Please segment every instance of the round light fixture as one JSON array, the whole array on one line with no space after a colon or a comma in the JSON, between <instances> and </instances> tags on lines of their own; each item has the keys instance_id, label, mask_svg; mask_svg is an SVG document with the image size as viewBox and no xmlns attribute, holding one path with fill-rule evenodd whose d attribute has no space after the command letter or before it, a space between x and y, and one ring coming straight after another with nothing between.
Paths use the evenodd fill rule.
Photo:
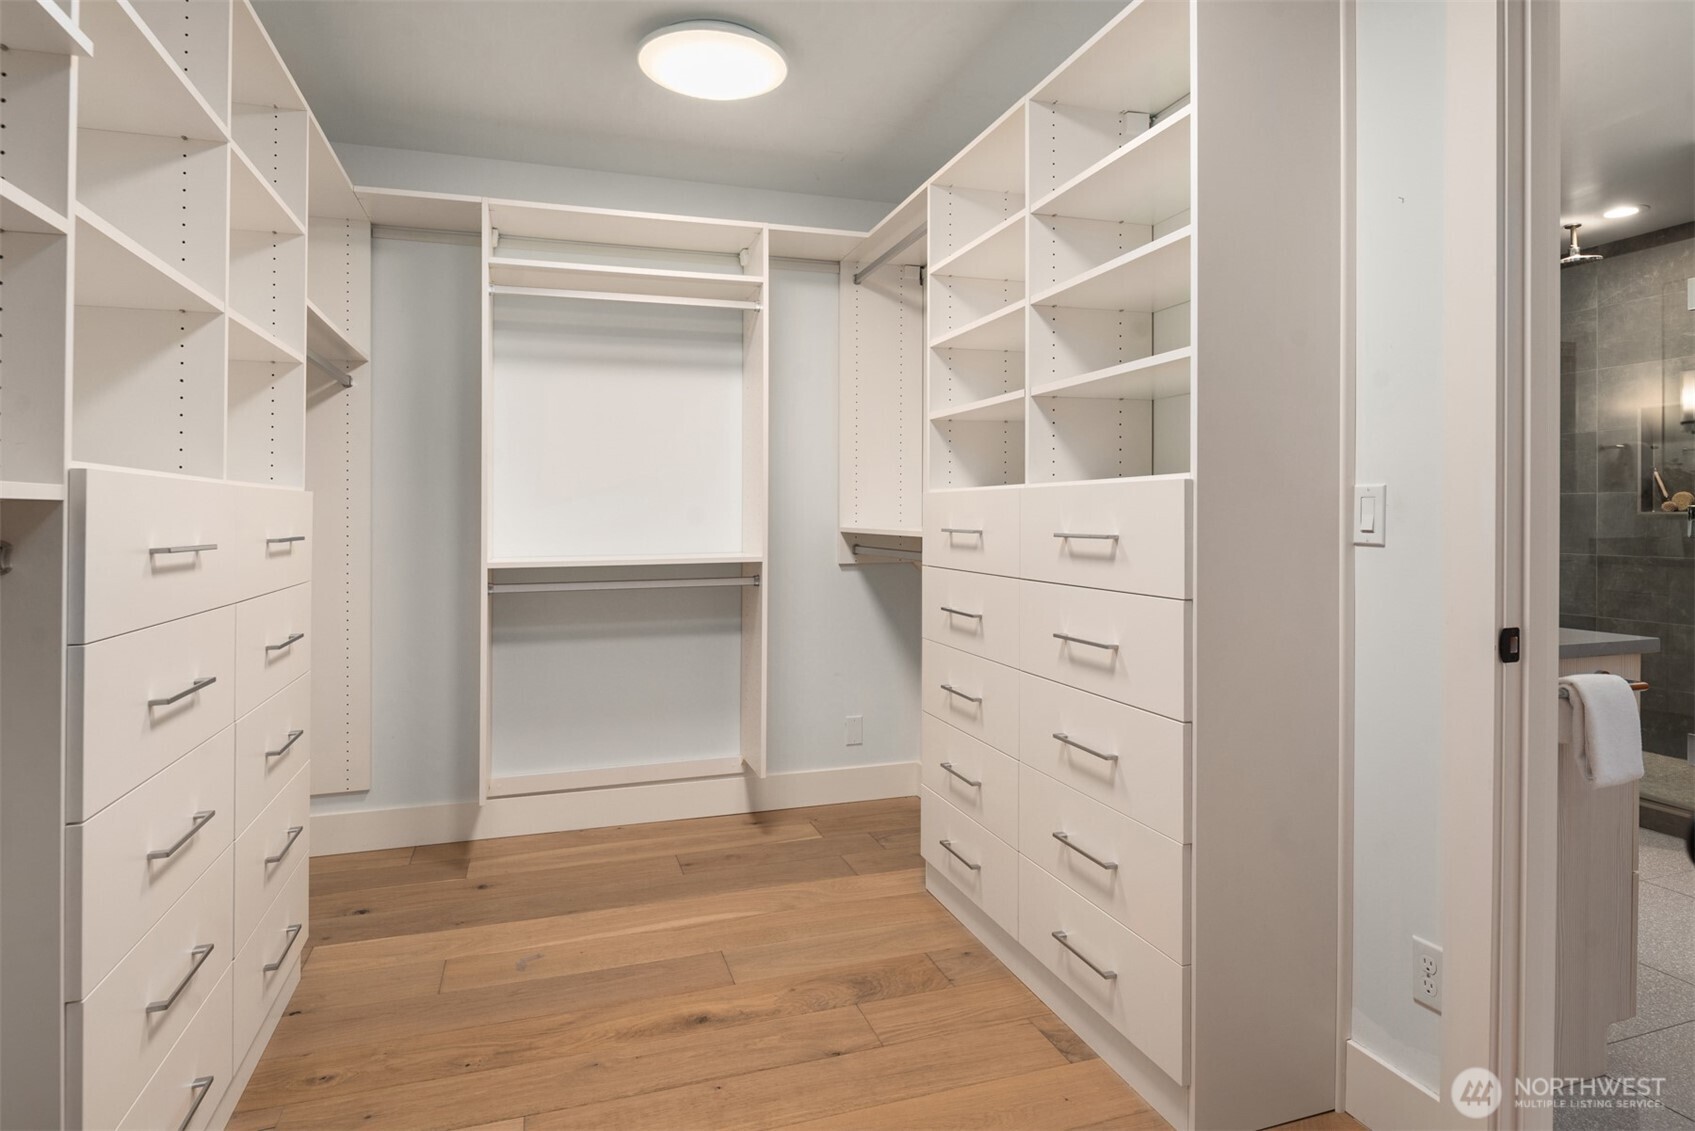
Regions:
<instances>
[{"instance_id":1,"label":"round light fixture","mask_svg":"<svg viewBox=\"0 0 1695 1131\"><path fill-rule=\"evenodd\" d=\"M1606 219L1620 219L1630 217L1638 214L1644 210L1643 206L1632 204L1621 204L1605 210L1602 215Z\"/></svg>"},{"instance_id":2,"label":"round light fixture","mask_svg":"<svg viewBox=\"0 0 1695 1131\"><path fill-rule=\"evenodd\" d=\"M666 26L643 38L637 60L645 75L665 88L690 97L718 101L746 99L769 92L781 84L787 75L787 64L781 51L773 41L741 25L715 20L693 20Z\"/></svg>"}]
</instances>

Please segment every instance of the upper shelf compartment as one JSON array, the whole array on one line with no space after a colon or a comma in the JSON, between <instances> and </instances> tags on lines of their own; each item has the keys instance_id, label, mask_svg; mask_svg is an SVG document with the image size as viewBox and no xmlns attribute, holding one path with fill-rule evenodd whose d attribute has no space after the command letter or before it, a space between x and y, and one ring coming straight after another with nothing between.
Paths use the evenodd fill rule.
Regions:
<instances>
[{"instance_id":1,"label":"upper shelf compartment","mask_svg":"<svg viewBox=\"0 0 1695 1131\"><path fill-rule=\"evenodd\" d=\"M96 46L95 53L81 64L78 75L77 123L81 128L219 142L226 139L222 107L214 107L181 68L137 9L125 0L84 0L80 8L80 26Z\"/></svg>"},{"instance_id":2,"label":"upper shelf compartment","mask_svg":"<svg viewBox=\"0 0 1695 1131\"><path fill-rule=\"evenodd\" d=\"M1025 111L1022 103L992 126L932 179L929 195L929 259L937 267L1022 213L1025 202ZM1021 262L1018 275L1008 277L1022 277Z\"/></svg>"},{"instance_id":3,"label":"upper shelf compartment","mask_svg":"<svg viewBox=\"0 0 1695 1131\"><path fill-rule=\"evenodd\" d=\"M51 54L86 56L91 55L91 44L69 14L54 0L18 0L5 5L4 41L9 50L30 51Z\"/></svg>"}]
</instances>

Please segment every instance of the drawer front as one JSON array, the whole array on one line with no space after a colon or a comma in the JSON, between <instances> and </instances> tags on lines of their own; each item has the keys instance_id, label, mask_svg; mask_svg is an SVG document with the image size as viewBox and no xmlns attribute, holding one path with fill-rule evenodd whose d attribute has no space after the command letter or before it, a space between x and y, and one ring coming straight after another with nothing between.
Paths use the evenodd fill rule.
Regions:
<instances>
[{"instance_id":1,"label":"drawer front","mask_svg":"<svg viewBox=\"0 0 1695 1131\"><path fill-rule=\"evenodd\" d=\"M311 680L308 674L297 679L237 721L235 728L235 831L245 830L310 758L311 734Z\"/></svg>"},{"instance_id":2,"label":"drawer front","mask_svg":"<svg viewBox=\"0 0 1695 1131\"><path fill-rule=\"evenodd\" d=\"M120 1124L119 1131L200 1131L209 1127L235 1069L232 1045L232 967L225 963L220 980Z\"/></svg>"},{"instance_id":3,"label":"drawer front","mask_svg":"<svg viewBox=\"0 0 1695 1131\"><path fill-rule=\"evenodd\" d=\"M67 1040L75 1073L69 1089L73 1104L81 1106L69 1122L96 1128L117 1126L213 991L231 956L231 852L226 851L85 1000L67 1006Z\"/></svg>"},{"instance_id":4,"label":"drawer front","mask_svg":"<svg viewBox=\"0 0 1695 1131\"><path fill-rule=\"evenodd\" d=\"M924 637L1011 667L1018 664L1018 580L1006 577L925 566L923 570L922 619Z\"/></svg>"},{"instance_id":5,"label":"drawer front","mask_svg":"<svg viewBox=\"0 0 1695 1131\"><path fill-rule=\"evenodd\" d=\"M308 935L308 866L302 861L295 864L276 899L261 917L259 925L236 958L233 971L234 983L233 1021L235 1060L241 1063L292 972L297 968Z\"/></svg>"},{"instance_id":6,"label":"drawer front","mask_svg":"<svg viewBox=\"0 0 1695 1131\"><path fill-rule=\"evenodd\" d=\"M1182 721L1189 720L1188 672L1189 602L1068 586L1025 582L1020 596L1021 632L1020 662L1024 671Z\"/></svg>"},{"instance_id":7,"label":"drawer front","mask_svg":"<svg viewBox=\"0 0 1695 1131\"><path fill-rule=\"evenodd\" d=\"M233 487L238 506L232 557L240 574L239 598L247 598L309 582L312 568L312 497L309 492L252 486Z\"/></svg>"},{"instance_id":8,"label":"drawer front","mask_svg":"<svg viewBox=\"0 0 1695 1131\"><path fill-rule=\"evenodd\" d=\"M96 640L232 603L238 592L230 487L219 482L99 469L72 469L69 474L71 511L69 611L69 640L78 643Z\"/></svg>"},{"instance_id":9,"label":"drawer front","mask_svg":"<svg viewBox=\"0 0 1695 1131\"><path fill-rule=\"evenodd\" d=\"M1179 1084L1187 1084L1189 967L1177 964L1029 860L1020 859L1020 942L1028 951ZM1056 931L1065 936L1063 942L1053 936Z\"/></svg>"},{"instance_id":10,"label":"drawer front","mask_svg":"<svg viewBox=\"0 0 1695 1131\"><path fill-rule=\"evenodd\" d=\"M234 609L226 607L133 633L67 649L67 819L84 821L167 765L230 725L235 717L236 687Z\"/></svg>"},{"instance_id":11,"label":"drawer front","mask_svg":"<svg viewBox=\"0 0 1695 1131\"><path fill-rule=\"evenodd\" d=\"M66 913L68 918L66 976L68 996L74 1000L88 996L130 949L218 859L233 841L233 729L227 728L83 824L68 825Z\"/></svg>"},{"instance_id":12,"label":"drawer front","mask_svg":"<svg viewBox=\"0 0 1695 1131\"><path fill-rule=\"evenodd\" d=\"M1020 779L1019 852L1180 964L1189 963L1187 899L1190 849L1024 765Z\"/></svg>"},{"instance_id":13,"label":"drawer front","mask_svg":"<svg viewBox=\"0 0 1695 1131\"><path fill-rule=\"evenodd\" d=\"M986 490L928 493L924 507L923 564L1013 577L1018 575L1019 510L1021 490L991 489Z\"/></svg>"},{"instance_id":14,"label":"drawer front","mask_svg":"<svg viewBox=\"0 0 1695 1131\"><path fill-rule=\"evenodd\" d=\"M311 587L309 583L241 602L236 608L236 711L241 715L248 713L308 671L311 664Z\"/></svg>"},{"instance_id":15,"label":"drawer front","mask_svg":"<svg viewBox=\"0 0 1695 1131\"><path fill-rule=\"evenodd\" d=\"M1190 841L1190 724L1180 722L1036 676L1021 675L1019 758L1023 763L1183 844Z\"/></svg>"},{"instance_id":16,"label":"drawer front","mask_svg":"<svg viewBox=\"0 0 1695 1131\"><path fill-rule=\"evenodd\" d=\"M922 643L922 703L925 711L1005 753L1015 751L1018 731L1018 671L927 640Z\"/></svg>"},{"instance_id":17,"label":"drawer front","mask_svg":"<svg viewBox=\"0 0 1695 1131\"><path fill-rule=\"evenodd\" d=\"M927 787L921 789L921 851L924 859L1009 933L1016 935L1018 924L1018 857L1015 849L957 810Z\"/></svg>"},{"instance_id":18,"label":"drawer front","mask_svg":"<svg viewBox=\"0 0 1695 1131\"><path fill-rule=\"evenodd\" d=\"M1077 484L1029 489L1021 503L1021 576L1030 579L1175 598L1189 598L1192 479L1156 479L1121 483Z\"/></svg>"},{"instance_id":19,"label":"drawer front","mask_svg":"<svg viewBox=\"0 0 1695 1131\"><path fill-rule=\"evenodd\" d=\"M1016 843L1018 832L1018 761L927 713L922 716L922 779L925 786L1009 844Z\"/></svg>"},{"instance_id":20,"label":"drawer front","mask_svg":"<svg viewBox=\"0 0 1695 1131\"><path fill-rule=\"evenodd\" d=\"M234 937L238 945L244 945L265 911L280 893L298 861L309 856L309 766L301 764L268 807L237 838L235 848Z\"/></svg>"}]
</instances>

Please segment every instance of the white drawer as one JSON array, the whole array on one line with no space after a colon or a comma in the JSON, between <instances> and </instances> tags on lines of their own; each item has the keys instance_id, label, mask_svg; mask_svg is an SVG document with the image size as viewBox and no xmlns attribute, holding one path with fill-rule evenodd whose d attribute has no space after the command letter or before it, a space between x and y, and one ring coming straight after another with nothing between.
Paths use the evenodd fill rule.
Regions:
<instances>
[{"instance_id":1,"label":"white drawer","mask_svg":"<svg viewBox=\"0 0 1695 1131\"><path fill-rule=\"evenodd\" d=\"M1008 666L1016 666L1018 658L1018 580L1008 577L926 566L923 570L922 617L923 636Z\"/></svg>"},{"instance_id":2,"label":"white drawer","mask_svg":"<svg viewBox=\"0 0 1695 1131\"><path fill-rule=\"evenodd\" d=\"M927 565L1010 576L1018 575L1019 500L1022 490L1001 488L964 491L931 492L926 495L924 507L923 562Z\"/></svg>"},{"instance_id":3,"label":"white drawer","mask_svg":"<svg viewBox=\"0 0 1695 1131\"><path fill-rule=\"evenodd\" d=\"M102 469L76 468L69 472L70 533L69 538L68 639L75 643L97 640L231 603L238 593L238 573L232 541L233 513L228 485L214 481Z\"/></svg>"},{"instance_id":4,"label":"white drawer","mask_svg":"<svg viewBox=\"0 0 1695 1131\"><path fill-rule=\"evenodd\" d=\"M1020 664L1025 671L1182 721L1189 720L1188 672L1189 602L1069 586L1024 581L1020 595L1021 631Z\"/></svg>"},{"instance_id":5,"label":"white drawer","mask_svg":"<svg viewBox=\"0 0 1695 1131\"><path fill-rule=\"evenodd\" d=\"M247 828L310 758L311 734L311 676L301 676L235 723L235 828L238 833Z\"/></svg>"},{"instance_id":6,"label":"white drawer","mask_svg":"<svg viewBox=\"0 0 1695 1131\"><path fill-rule=\"evenodd\" d=\"M1018 671L930 641L921 642L923 688L921 699L924 710L998 749L1009 753L1015 750L1018 733Z\"/></svg>"},{"instance_id":7,"label":"white drawer","mask_svg":"<svg viewBox=\"0 0 1695 1131\"><path fill-rule=\"evenodd\" d=\"M234 917L234 937L238 945L244 945L267 907L275 900L299 860L309 857L309 793L310 779L309 766L302 762L268 807L238 837L235 844Z\"/></svg>"},{"instance_id":8,"label":"white drawer","mask_svg":"<svg viewBox=\"0 0 1695 1131\"><path fill-rule=\"evenodd\" d=\"M279 896L263 914L256 929L234 962L233 1046L237 1063L243 1062L258 1032L292 972L297 968L309 929L308 914L308 887L309 867L302 858L286 878Z\"/></svg>"},{"instance_id":9,"label":"white drawer","mask_svg":"<svg viewBox=\"0 0 1695 1131\"><path fill-rule=\"evenodd\" d=\"M1023 766L1020 779L1020 818L1019 851L1177 962L1189 963L1187 900L1190 848L1062 785L1029 766Z\"/></svg>"},{"instance_id":10,"label":"white drawer","mask_svg":"<svg viewBox=\"0 0 1695 1131\"><path fill-rule=\"evenodd\" d=\"M69 1069L70 1125L105 1128L117 1126L213 990L231 959L231 852L227 851L140 941L86 999L66 1006Z\"/></svg>"},{"instance_id":11,"label":"white drawer","mask_svg":"<svg viewBox=\"0 0 1695 1131\"><path fill-rule=\"evenodd\" d=\"M1122 483L1078 484L1033 488L1025 492L1021 505L1020 575L1030 579L1176 598L1189 597L1192 479L1141 479Z\"/></svg>"},{"instance_id":12,"label":"white drawer","mask_svg":"<svg viewBox=\"0 0 1695 1131\"><path fill-rule=\"evenodd\" d=\"M1189 843L1190 782L1190 725L1036 676L1021 675L1019 758L1022 762L1180 842Z\"/></svg>"},{"instance_id":13,"label":"white drawer","mask_svg":"<svg viewBox=\"0 0 1695 1131\"><path fill-rule=\"evenodd\" d=\"M67 650L67 820L85 820L235 720L236 676L234 657L235 615L228 607Z\"/></svg>"},{"instance_id":14,"label":"white drawer","mask_svg":"<svg viewBox=\"0 0 1695 1131\"><path fill-rule=\"evenodd\" d=\"M922 778L924 785L1009 844L1016 842L1018 833L1018 761L927 713L922 715Z\"/></svg>"},{"instance_id":15,"label":"white drawer","mask_svg":"<svg viewBox=\"0 0 1695 1131\"><path fill-rule=\"evenodd\" d=\"M235 1066L232 1046L232 967L226 963L216 986L119 1125L119 1131L201 1131L208 1128L231 1079Z\"/></svg>"},{"instance_id":16,"label":"white drawer","mask_svg":"<svg viewBox=\"0 0 1695 1131\"><path fill-rule=\"evenodd\" d=\"M1029 860L1020 859L1020 941L1025 948L1179 1084L1188 1084L1187 1035L1190 967L1177 964Z\"/></svg>"},{"instance_id":17,"label":"white drawer","mask_svg":"<svg viewBox=\"0 0 1695 1131\"><path fill-rule=\"evenodd\" d=\"M308 583L241 602L236 608L236 713L245 715L308 671L311 665L311 587Z\"/></svg>"},{"instance_id":18,"label":"white drawer","mask_svg":"<svg viewBox=\"0 0 1695 1131\"><path fill-rule=\"evenodd\" d=\"M921 852L925 860L1010 934L1018 933L1018 857L1015 849L954 808L928 788L921 788Z\"/></svg>"},{"instance_id":19,"label":"white drawer","mask_svg":"<svg viewBox=\"0 0 1695 1131\"><path fill-rule=\"evenodd\" d=\"M238 598L246 598L298 585L311 579L313 548L310 538L312 531L312 495L305 491L251 485L231 487L238 504L232 549L240 580Z\"/></svg>"},{"instance_id":20,"label":"white drawer","mask_svg":"<svg viewBox=\"0 0 1695 1131\"><path fill-rule=\"evenodd\" d=\"M69 999L87 997L133 945L223 853L233 840L233 728L227 728L86 822L66 827L66 988Z\"/></svg>"}]
</instances>

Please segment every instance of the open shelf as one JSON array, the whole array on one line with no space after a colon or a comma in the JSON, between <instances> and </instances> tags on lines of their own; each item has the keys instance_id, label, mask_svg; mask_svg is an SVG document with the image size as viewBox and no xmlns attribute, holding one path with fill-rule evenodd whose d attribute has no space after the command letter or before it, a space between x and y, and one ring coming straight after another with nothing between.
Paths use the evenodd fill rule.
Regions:
<instances>
[{"instance_id":1,"label":"open shelf","mask_svg":"<svg viewBox=\"0 0 1695 1131\"><path fill-rule=\"evenodd\" d=\"M756 553L730 553L726 554L695 554L640 556L600 556L490 559L487 563L488 570L542 570L576 568L602 568L761 564L764 556Z\"/></svg>"},{"instance_id":2,"label":"open shelf","mask_svg":"<svg viewBox=\"0 0 1695 1131\"><path fill-rule=\"evenodd\" d=\"M10 480L0 480L0 500L13 501L55 501L64 499L65 491L63 483L55 482L41 482Z\"/></svg>"},{"instance_id":3,"label":"open shelf","mask_svg":"<svg viewBox=\"0 0 1695 1131\"><path fill-rule=\"evenodd\" d=\"M934 421L1009 421L1022 419L1024 412L1022 388L1013 391L948 408L934 410L929 417Z\"/></svg>"},{"instance_id":4,"label":"open shelf","mask_svg":"<svg viewBox=\"0 0 1695 1131\"><path fill-rule=\"evenodd\" d=\"M65 217L9 181L0 177L0 231L63 235L68 232L69 224Z\"/></svg>"},{"instance_id":5,"label":"open shelf","mask_svg":"<svg viewBox=\"0 0 1695 1131\"><path fill-rule=\"evenodd\" d=\"M76 212L75 305L152 310L218 312L223 306L215 297L80 203Z\"/></svg>"},{"instance_id":6,"label":"open shelf","mask_svg":"<svg viewBox=\"0 0 1695 1131\"><path fill-rule=\"evenodd\" d=\"M1032 304L1107 310L1157 311L1187 302L1191 292L1190 249L1190 228L1186 226L1139 247L1034 297Z\"/></svg>"},{"instance_id":7,"label":"open shelf","mask_svg":"<svg viewBox=\"0 0 1695 1131\"><path fill-rule=\"evenodd\" d=\"M876 537L920 539L923 533L921 528L899 528L852 526L841 526L839 532L845 535Z\"/></svg>"},{"instance_id":8,"label":"open shelf","mask_svg":"<svg viewBox=\"0 0 1695 1131\"><path fill-rule=\"evenodd\" d=\"M371 223L391 227L438 231L478 233L482 226L482 199L470 196L355 186L354 191L365 214Z\"/></svg>"},{"instance_id":9,"label":"open shelf","mask_svg":"<svg viewBox=\"0 0 1695 1131\"><path fill-rule=\"evenodd\" d=\"M307 351L328 361L358 364L365 364L369 359L352 341L345 331L335 324L309 299L306 304L307 318Z\"/></svg>"},{"instance_id":10,"label":"open shelf","mask_svg":"<svg viewBox=\"0 0 1695 1131\"><path fill-rule=\"evenodd\" d=\"M1133 223L1150 226L1190 209L1191 121L1191 108L1186 106L1089 167L1031 207L1038 214Z\"/></svg>"},{"instance_id":11,"label":"open shelf","mask_svg":"<svg viewBox=\"0 0 1695 1131\"><path fill-rule=\"evenodd\" d=\"M7 0L4 11L4 44L11 50L67 55L88 56L93 51L89 39L76 25L68 13L52 0Z\"/></svg>"},{"instance_id":12,"label":"open shelf","mask_svg":"<svg viewBox=\"0 0 1695 1131\"><path fill-rule=\"evenodd\" d=\"M504 245L508 238L611 247L656 249L730 256L753 249L762 235L761 226L709 220L697 220L643 213L502 201L488 201L489 222Z\"/></svg>"},{"instance_id":13,"label":"open shelf","mask_svg":"<svg viewBox=\"0 0 1695 1131\"><path fill-rule=\"evenodd\" d=\"M535 259L494 259L489 262L490 282L497 285L609 294L625 294L745 302L758 302L764 282L763 277L723 273L679 271Z\"/></svg>"},{"instance_id":14,"label":"open shelf","mask_svg":"<svg viewBox=\"0 0 1695 1131\"><path fill-rule=\"evenodd\" d=\"M1034 387L1030 392L1037 397L1096 399L1101 398L1158 399L1187 394L1191 388L1192 348L1185 347Z\"/></svg>"},{"instance_id":15,"label":"open shelf","mask_svg":"<svg viewBox=\"0 0 1695 1131\"><path fill-rule=\"evenodd\" d=\"M1023 313L1027 303L1020 299L931 340L932 348L943 348L1020 351L1024 349L1024 334Z\"/></svg>"},{"instance_id":16,"label":"open shelf","mask_svg":"<svg viewBox=\"0 0 1695 1131\"><path fill-rule=\"evenodd\" d=\"M1028 478L1031 483L1105 480L1189 472L1191 399L1186 390L1175 396L1155 398L1102 396L1034 396L1028 438L1030 446Z\"/></svg>"},{"instance_id":17,"label":"open shelf","mask_svg":"<svg viewBox=\"0 0 1695 1131\"><path fill-rule=\"evenodd\" d=\"M1189 29L1190 5L1152 0L1143 0L1082 48L1031 96L1036 101L1110 110L1155 113L1173 104L1191 90Z\"/></svg>"},{"instance_id":18,"label":"open shelf","mask_svg":"<svg viewBox=\"0 0 1695 1131\"><path fill-rule=\"evenodd\" d=\"M243 361L299 364L304 362L304 357L297 351L232 308L227 313L229 320L229 356L232 361Z\"/></svg>"},{"instance_id":19,"label":"open shelf","mask_svg":"<svg viewBox=\"0 0 1695 1131\"><path fill-rule=\"evenodd\" d=\"M222 142L227 136L220 114L188 79L135 9L125 0L104 0L82 5L79 24L98 50L80 65L78 80L78 125L84 128Z\"/></svg>"},{"instance_id":20,"label":"open shelf","mask_svg":"<svg viewBox=\"0 0 1695 1131\"><path fill-rule=\"evenodd\" d=\"M1005 219L930 269L931 276L956 276L1008 280L1022 280L1025 276L1025 215L1019 212Z\"/></svg>"},{"instance_id":21,"label":"open shelf","mask_svg":"<svg viewBox=\"0 0 1695 1131\"><path fill-rule=\"evenodd\" d=\"M308 217L366 221L366 213L339 160L317 120L313 117L309 122L308 165Z\"/></svg>"},{"instance_id":22,"label":"open shelf","mask_svg":"<svg viewBox=\"0 0 1695 1131\"><path fill-rule=\"evenodd\" d=\"M302 111L307 109L306 102L258 17L249 0L234 0L232 6L232 69L234 77L233 102L251 105Z\"/></svg>"},{"instance_id":23,"label":"open shelf","mask_svg":"<svg viewBox=\"0 0 1695 1131\"><path fill-rule=\"evenodd\" d=\"M1025 422L1023 418L1024 403L1021 396L1017 403L1019 415L1012 420L947 419L931 421L929 485L932 489L950 487L977 487L1024 483L1025 465Z\"/></svg>"},{"instance_id":24,"label":"open shelf","mask_svg":"<svg viewBox=\"0 0 1695 1131\"><path fill-rule=\"evenodd\" d=\"M230 149L230 226L234 229L304 235L304 228L300 220L278 194L273 186L255 167L240 147L232 145Z\"/></svg>"}]
</instances>

